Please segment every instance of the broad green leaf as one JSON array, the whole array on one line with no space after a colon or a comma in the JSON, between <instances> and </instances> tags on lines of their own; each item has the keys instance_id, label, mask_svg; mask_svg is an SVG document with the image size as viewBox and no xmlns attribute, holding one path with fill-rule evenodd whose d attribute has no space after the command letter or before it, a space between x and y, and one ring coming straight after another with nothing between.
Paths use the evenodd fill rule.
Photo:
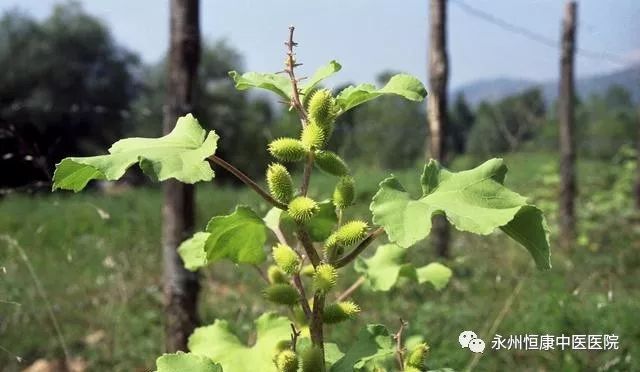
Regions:
<instances>
[{"instance_id":1,"label":"broad green leaf","mask_svg":"<svg viewBox=\"0 0 640 372\"><path fill-rule=\"evenodd\" d=\"M385 94L391 94L400 96L413 101L421 101L426 97L427 92L424 86L419 80L412 76L407 74L399 74L392 77L389 81L383 88L377 89L374 85L365 83L355 86L350 86L341 91L335 99L341 109L340 113L344 113L354 107Z\"/></svg>"},{"instance_id":2,"label":"broad green leaf","mask_svg":"<svg viewBox=\"0 0 640 372\"><path fill-rule=\"evenodd\" d=\"M501 159L492 159L471 170L459 172L449 172L432 159L425 167L422 177L423 196L417 200L412 199L395 177L391 176L383 181L370 206L374 222L384 227L390 240L403 247L408 247L427 237L431 228L431 219L434 214L443 214L458 230L487 235L499 227L529 251L540 269L550 269L550 259L547 226L541 211L533 205L528 204L525 198L503 186L507 169Z\"/></svg>"},{"instance_id":3,"label":"broad green leaf","mask_svg":"<svg viewBox=\"0 0 640 372\"><path fill-rule=\"evenodd\" d=\"M243 206L238 206L232 214L224 216L217 216L212 218L207 225L206 230L210 234L205 243L206 260L209 264L222 259L228 259L236 263L257 264L264 262L266 258L264 247L266 240L266 227L264 221L254 212L249 207Z\"/></svg>"},{"instance_id":4,"label":"broad green leaf","mask_svg":"<svg viewBox=\"0 0 640 372\"><path fill-rule=\"evenodd\" d=\"M219 364L214 364L209 358L191 353L185 353L180 351L174 354L164 354L156 360L156 364L157 372L223 372L223 371Z\"/></svg>"},{"instance_id":5,"label":"broad green leaf","mask_svg":"<svg viewBox=\"0 0 640 372\"><path fill-rule=\"evenodd\" d=\"M208 264L207 255L205 249L205 244L211 234L207 232L197 232L190 238L181 243L178 248L178 252L184 263L185 267L189 270L194 271Z\"/></svg>"},{"instance_id":6,"label":"broad green leaf","mask_svg":"<svg viewBox=\"0 0 640 372\"><path fill-rule=\"evenodd\" d=\"M192 353L204 356L221 365L225 372L252 372L257 371L276 372L273 360L276 344L281 341L290 339L291 328L289 319L271 313L265 313L255 321L256 327L256 343L252 346L248 346L238 339L236 335L231 332L229 324L223 320L216 320L213 325L197 328L189 338L188 345L189 349Z\"/></svg>"},{"instance_id":7,"label":"broad green leaf","mask_svg":"<svg viewBox=\"0 0 640 372\"><path fill-rule=\"evenodd\" d=\"M201 181L209 181L214 177L214 173L205 159L216 152L218 136L214 131L206 132L190 113L178 119L176 126L168 135L158 138L130 138L121 140L113 144L107 155L88 157L71 157L63 159L56 167L53 179L53 190L60 189L72 190L77 192L83 189L90 180L116 180L122 177L127 169L137 162L143 172L154 180L161 181L174 178L184 183L195 183Z\"/></svg>"},{"instance_id":8,"label":"broad green leaf","mask_svg":"<svg viewBox=\"0 0 640 372\"><path fill-rule=\"evenodd\" d=\"M367 283L372 290L377 291L388 291L395 285L397 281L403 266L410 267L410 264L402 264L406 250L394 244L386 244L378 247L374 255L370 258L366 259L358 258L354 267L355 271L364 275Z\"/></svg>"},{"instance_id":9,"label":"broad green leaf","mask_svg":"<svg viewBox=\"0 0 640 372\"><path fill-rule=\"evenodd\" d=\"M442 264L436 262L432 262L425 266L416 269L416 275L419 283L429 282L438 290L443 289L447 284L452 274L452 270Z\"/></svg>"},{"instance_id":10,"label":"broad green leaf","mask_svg":"<svg viewBox=\"0 0 640 372\"><path fill-rule=\"evenodd\" d=\"M229 75L234 81L236 89L241 90L246 90L250 88L259 88L271 91L277 94L288 102L291 98L292 87L291 82L287 76L282 74L249 72L240 75L237 71L230 71Z\"/></svg>"},{"instance_id":11,"label":"broad green leaf","mask_svg":"<svg viewBox=\"0 0 640 372\"><path fill-rule=\"evenodd\" d=\"M302 95L306 97L321 81L327 78L337 72L340 71L342 66L336 61L332 60L326 65L319 68L311 77L308 81L302 88Z\"/></svg>"},{"instance_id":12,"label":"broad green leaf","mask_svg":"<svg viewBox=\"0 0 640 372\"><path fill-rule=\"evenodd\" d=\"M517 214L515 218L506 225L501 227L501 230L519 243L527 248L533 257L538 266L542 268L551 268L548 237L548 226L541 210L533 206L524 206Z\"/></svg>"},{"instance_id":13,"label":"broad green leaf","mask_svg":"<svg viewBox=\"0 0 640 372\"><path fill-rule=\"evenodd\" d=\"M379 362L381 362L394 355L395 350L392 338L387 329L382 325L368 325L361 330L345 355L331 367L330 372L341 372L368 371Z\"/></svg>"},{"instance_id":14,"label":"broad green leaf","mask_svg":"<svg viewBox=\"0 0 640 372\"><path fill-rule=\"evenodd\" d=\"M441 290L447 283L451 275L451 270L442 264L436 263L431 263L423 267L416 269L412 264L403 262L407 251L407 250L395 244L386 244L378 247L374 255L370 258L366 259L358 258L355 264L355 270L363 275L366 279L367 284L373 291L389 291L397 282L399 277L405 276L417 281L421 284L429 281L437 290Z\"/></svg>"}]
</instances>

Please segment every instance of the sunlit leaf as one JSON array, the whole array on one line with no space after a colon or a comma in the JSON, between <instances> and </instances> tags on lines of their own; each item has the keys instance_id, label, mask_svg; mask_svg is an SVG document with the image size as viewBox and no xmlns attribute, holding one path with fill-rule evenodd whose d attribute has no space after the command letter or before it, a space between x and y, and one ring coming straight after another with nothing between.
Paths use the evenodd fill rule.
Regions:
<instances>
[{"instance_id":1,"label":"sunlit leaf","mask_svg":"<svg viewBox=\"0 0 640 372\"><path fill-rule=\"evenodd\" d=\"M258 88L272 91L288 102L291 96L292 88L291 82L287 76L283 74L267 73L248 72L241 75L235 71L230 71L229 76L234 80L235 86L238 90L246 90L250 88Z\"/></svg>"},{"instance_id":2,"label":"sunlit leaf","mask_svg":"<svg viewBox=\"0 0 640 372\"><path fill-rule=\"evenodd\" d=\"M358 258L355 264L355 270L365 276L368 287L375 291L389 291L398 281L399 277L404 276L422 283L429 282L438 290L442 289L447 283L451 275L451 270L445 266L439 263L431 263L423 267L417 269L410 263L405 260L407 250L395 244L386 244L378 247L374 255L367 259Z\"/></svg>"},{"instance_id":3,"label":"sunlit leaf","mask_svg":"<svg viewBox=\"0 0 640 372\"><path fill-rule=\"evenodd\" d=\"M204 356L221 365L225 372L253 372L257 371L272 372L277 372L273 362L276 344L281 341L289 339L291 331L290 322L287 318L270 313L265 313L255 321L257 334L254 346L249 346L240 340L232 331L227 321L221 320L216 320L213 325L197 328L189 338L188 345L190 351L195 354Z\"/></svg>"},{"instance_id":4,"label":"sunlit leaf","mask_svg":"<svg viewBox=\"0 0 640 372\"><path fill-rule=\"evenodd\" d=\"M450 172L433 160L425 166L422 178L423 196L418 200L412 199L395 177L388 178L383 181L371 204L374 222L384 227L390 240L403 247L408 247L427 237L431 229L431 219L434 214L444 214L450 223L460 230L486 235L500 228L529 251L540 269L550 269L550 258L547 226L541 211L533 205L528 204L525 198L503 186L504 180L507 170L501 159L492 159L471 170L460 172Z\"/></svg>"},{"instance_id":5,"label":"sunlit leaf","mask_svg":"<svg viewBox=\"0 0 640 372\"><path fill-rule=\"evenodd\" d=\"M185 353L180 351L174 354L164 354L156 360L156 364L157 372L223 372L221 366L212 362L209 358L191 353Z\"/></svg>"},{"instance_id":6,"label":"sunlit leaf","mask_svg":"<svg viewBox=\"0 0 640 372\"><path fill-rule=\"evenodd\" d=\"M178 252L184 263L186 268L193 271L205 266L208 264L207 255L205 249L205 243L211 234L207 232L197 232L190 238L182 242L178 248Z\"/></svg>"},{"instance_id":7,"label":"sunlit leaf","mask_svg":"<svg viewBox=\"0 0 640 372\"><path fill-rule=\"evenodd\" d=\"M392 77L386 85L382 88L378 89L372 84L362 84L355 86L350 86L341 91L336 98L336 101L341 110L340 113L343 113L361 104L381 96L389 94L400 96L413 101L421 101L426 97L427 92L424 86L419 80L412 76L407 74L399 74Z\"/></svg>"},{"instance_id":8,"label":"sunlit leaf","mask_svg":"<svg viewBox=\"0 0 640 372\"><path fill-rule=\"evenodd\" d=\"M218 137L214 131L206 132L192 115L189 114L178 119L176 126L168 135L158 138L129 138L118 141L112 145L107 155L88 157L71 157L63 159L56 167L53 179L53 190L58 189L72 190L76 192L82 190L90 180L116 180L122 177L128 168L137 163L143 171L153 180L162 181L173 178L185 183L191 184L201 181L210 181L215 174L205 159L216 152Z\"/></svg>"},{"instance_id":9,"label":"sunlit leaf","mask_svg":"<svg viewBox=\"0 0 640 372\"><path fill-rule=\"evenodd\" d=\"M452 270L442 264L435 262L427 264L428 265L424 266L416 269L416 276L419 283L429 282L438 290L443 289L447 284L452 274Z\"/></svg>"},{"instance_id":10,"label":"sunlit leaf","mask_svg":"<svg viewBox=\"0 0 640 372\"><path fill-rule=\"evenodd\" d=\"M339 71L342 67L337 61L333 60L326 65L321 67L316 71L302 88L301 90L302 95L305 96L311 92L318 84L335 73Z\"/></svg>"},{"instance_id":11,"label":"sunlit leaf","mask_svg":"<svg viewBox=\"0 0 640 372\"><path fill-rule=\"evenodd\" d=\"M224 216L217 216L212 218L207 225L206 230L210 234L205 242L206 261L210 263L223 259L228 259L235 263L258 264L264 262L266 258L264 247L266 240L266 227L264 221L254 212L249 207L243 206L238 206L232 214Z\"/></svg>"}]
</instances>

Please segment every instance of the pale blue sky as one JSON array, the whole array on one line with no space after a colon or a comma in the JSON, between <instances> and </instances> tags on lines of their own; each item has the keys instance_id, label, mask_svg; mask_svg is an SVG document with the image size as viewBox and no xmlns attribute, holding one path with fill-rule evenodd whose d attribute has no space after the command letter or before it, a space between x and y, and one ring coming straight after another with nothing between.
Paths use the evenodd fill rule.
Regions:
<instances>
[{"instance_id":1,"label":"pale blue sky","mask_svg":"<svg viewBox=\"0 0 640 372\"><path fill-rule=\"evenodd\" d=\"M280 69L283 59L283 44L289 24L297 26L298 58L305 63L303 74L333 58L343 63L343 70L332 83L372 81L377 73L389 68L414 74L426 80L426 61L428 0L325 0L321 1L261 0L202 0L201 24L204 37L210 39L226 38L244 55L246 70L273 71ZM449 40L451 64L451 82L453 87L481 79L505 77L539 80L555 79L558 71L558 51L507 31L463 11L461 7L452 1L449 5ZM83 0L83 4L89 12L100 17L110 26L117 40L141 55L145 62L156 62L166 50L168 35L168 0ZM620 57L626 63L640 63L640 0L584 0L579 2L579 47L590 50L606 52ZM555 40L559 37L564 0L463 0L468 4L500 18ZM39 18L47 16L56 0L2 0L0 10L19 7ZM623 67L610 61L578 57L576 74L583 76L616 70Z\"/></svg>"}]
</instances>

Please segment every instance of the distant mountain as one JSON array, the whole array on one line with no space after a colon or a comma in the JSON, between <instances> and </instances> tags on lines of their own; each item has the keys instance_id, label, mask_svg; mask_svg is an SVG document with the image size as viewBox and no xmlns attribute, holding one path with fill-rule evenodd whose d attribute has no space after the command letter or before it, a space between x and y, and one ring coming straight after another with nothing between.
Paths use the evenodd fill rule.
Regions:
<instances>
[{"instance_id":1,"label":"distant mountain","mask_svg":"<svg viewBox=\"0 0 640 372\"><path fill-rule=\"evenodd\" d=\"M556 81L539 82L521 79L498 78L496 79L486 79L464 85L452 92L452 97L462 92L470 104L476 105L483 101L496 101L507 96L519 93L529 88L536 87L540 87L547 103L553 102L557 98L558 85ZM583 97L587 97L593 94L599 94L603 93L612 85L619 85L628 90L631 94L635 103L640 103L640 65L635 65L621 70L606 74L580 78L576 82L576 88L579 96Z\"/></svg>"}]
</instances>

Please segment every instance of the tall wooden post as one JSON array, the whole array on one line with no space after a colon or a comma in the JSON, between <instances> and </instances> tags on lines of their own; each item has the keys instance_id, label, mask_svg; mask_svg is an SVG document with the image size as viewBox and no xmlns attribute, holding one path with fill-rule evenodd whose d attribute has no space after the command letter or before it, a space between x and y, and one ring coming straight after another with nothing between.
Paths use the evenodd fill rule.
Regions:
<instances>
[{"instance_id":1,"label":"tall wooden post","mask_svg":"<svg viewBox=\"0 0 640 372\"><path fill-rule=\"evenodd\" d=\"M429 157L444 163L446 159L446 152L447 106L448 60L446 45L446 0L430 0L430 29L429 38L430 42L429 55L429 84L430 88L427 103L430 139L429 144ZM449 257L449 245L450 235L449 226L444 216L438 216L434 218L431 235L431 241L440 257Z\"/></svg>"},{"instance_id":2,"label":"tall wooden post","mask_svg":"<svg viewBox=\"0 0 640 372\"><path fill-rule=\"evenodd\" d=\"M164 198L162 235L163 257L163 274L165 322L165 346L167 353L186 349L188 338L198 324L197 305L199 286L198 275L185 269L182 261L177 253L178 245L194 231L194 188L190 185L185 185L170 179L163 186ZM164 134L170 132L174 127L178 117L192 111L194 106L194 96L200 52L199 0L170 0L170 41L168 61L168 80L163 125Z\"/></svg>"},{"instance_id":3,"label":"tall wooden post","mask_svg":"<svg viewBox=\"0 0 640 372\"><path fill-rule=\"evenodd\" d=\"M559 100L560 158L560 221L561 244L566 249L570 249L575 237L575 208L576 186L575 156L574 119L575 102L574 81L574 63L576 28L576 14L577 6L575 1L571 0L566 3L565 12L562 24L562 43Z\"/></svg>"}]
</instances>

